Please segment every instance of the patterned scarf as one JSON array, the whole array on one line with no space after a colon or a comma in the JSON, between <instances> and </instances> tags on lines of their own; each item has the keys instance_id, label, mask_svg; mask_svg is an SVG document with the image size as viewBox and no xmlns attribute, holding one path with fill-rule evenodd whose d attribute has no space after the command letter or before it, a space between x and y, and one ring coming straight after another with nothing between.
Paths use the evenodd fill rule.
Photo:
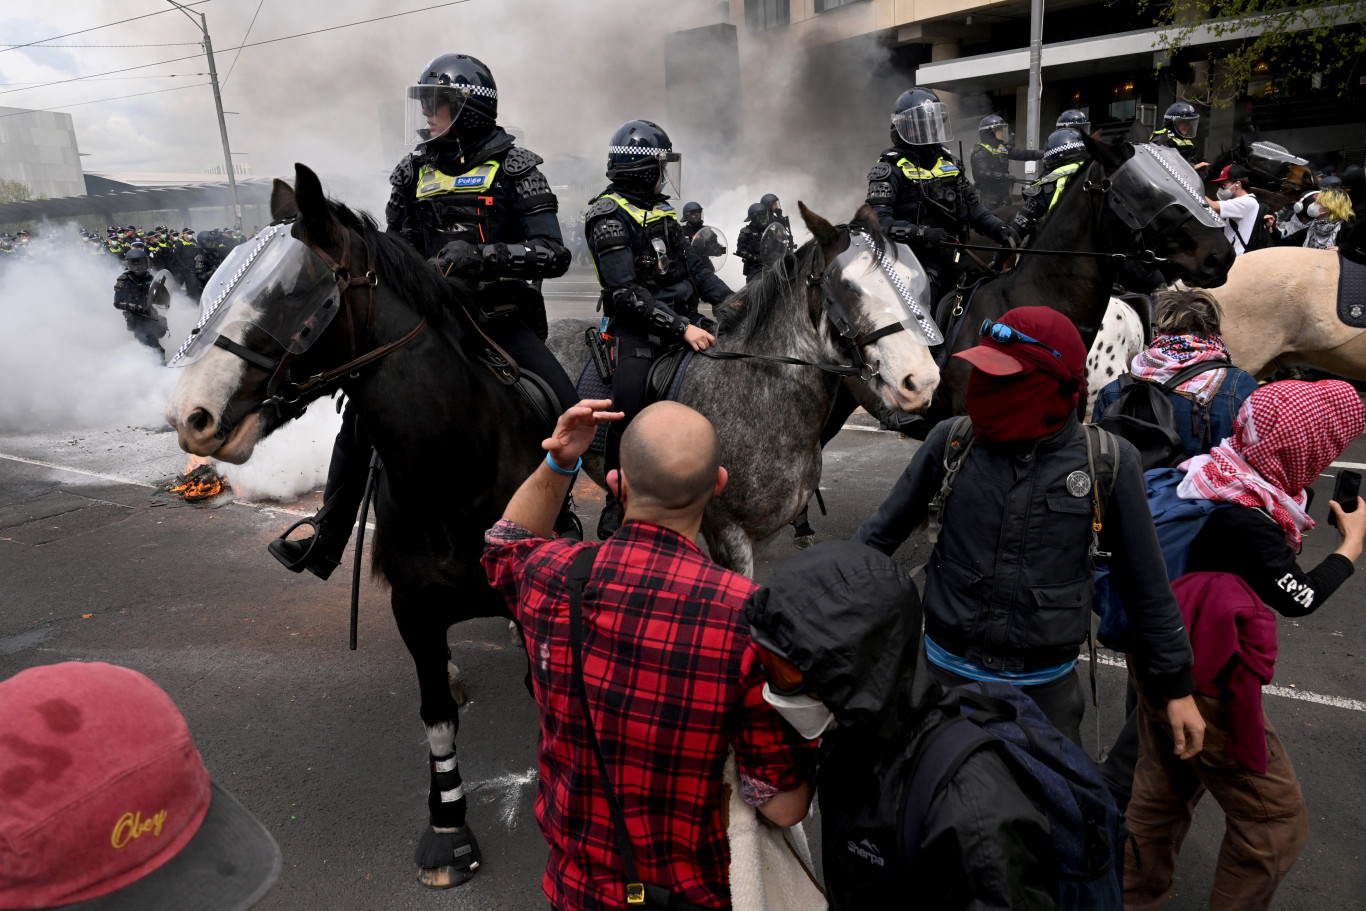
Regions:
<instances>
[{"instance_id":1,"label":"patterned scarf","mask_svg":"<svg viewBox=\"0 0 1366 911\"><path fill-rule=\"evenodd\" d=\"M1343 381L1283 381L1264 385L1247 398L1238 415L1232 437L1206 455L1195 456L1178 467L1188 473L1177 489L1182 499L1207 499L1264 509L1280 526L1288 546L1299 553L1303 533L1316 526L1307 513L1307 488L1366 427L1366 409L1354 388Z\"/></svg>"},{"instance_id":2,"label":"patterned scarf","mask_svg":"<svg viewBox=\"0 0 1366 911\"><path fill-rule=\"evenodd\" d=\"M1197 363L1213 360L1229 360L1230 356L1221 336L1169 335L1158 335L1148 347L1135 356L1130 366L1131 373L1138 378L1159 383L1165 383L1182 370ZM1189 394L1202 404L1207 403L1221 385L1227 371L1223 367L1193 376L1176 388L1178 392Z\"/></svg>"}]
</instances>

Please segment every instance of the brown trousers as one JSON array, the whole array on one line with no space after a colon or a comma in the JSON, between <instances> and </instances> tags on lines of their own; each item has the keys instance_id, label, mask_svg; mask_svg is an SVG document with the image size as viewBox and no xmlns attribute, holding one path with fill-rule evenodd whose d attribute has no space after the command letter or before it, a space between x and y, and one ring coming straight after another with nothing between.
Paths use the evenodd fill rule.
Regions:
<instances>
[{"instance_id":1,"label":"brown trousers","mask_svg":"<svg viewBox=\"0 0 1366 911\"><path fill-rule=\"evenodd\" d=\"M1163 708L1142 697L1139 702L1139 749L1132 800L1125 815L1132 837L1126 849L1124 879L1126 911L1145 911L1160 908L1170 899L1176 859L1190 825L1195 806L1208 789L1225 813L1226 828L1218 859L1209 906L1212 911L1256 911L1268 908L1279 884L1297 859L1308 837L1308 813L1292 765L1272 724L1264 716L1269 766L1264 774L1253 773L1229 759L1228 748L1232 733L1230 713L1214 699L1197 694L1194 698L1207 724L1203 751L1189 761L1175 756L1170 726Z\"/></svg>"}]
</instances>

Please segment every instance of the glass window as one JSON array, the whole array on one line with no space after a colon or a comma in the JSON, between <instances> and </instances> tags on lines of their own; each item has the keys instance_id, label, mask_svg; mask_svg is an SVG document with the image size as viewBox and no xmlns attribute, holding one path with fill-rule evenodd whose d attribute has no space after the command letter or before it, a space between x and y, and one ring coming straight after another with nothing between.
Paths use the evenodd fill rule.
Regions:
<instances>
[{"instance_id":1,"label":"glass window","mask_svg":"<svg viewBox=\"0 0 1366 911\"><path fill-rule=\"evenodd\" d=\"M787 25L790 20L789 0L745 0L745 14L747 26L753 30L765 30Z\"/></svg>"},{"instance_id":2,"label":"glass window","mask_svg":"<svg viewBox=\"0 0 1366 911\"><path fill-rule=\"evenodd\" d=\"M818 14L828 12L843 7L852 5L856 3L867 2L867 0L815 0L815 12Z\"/></svg>"}]
</instances>

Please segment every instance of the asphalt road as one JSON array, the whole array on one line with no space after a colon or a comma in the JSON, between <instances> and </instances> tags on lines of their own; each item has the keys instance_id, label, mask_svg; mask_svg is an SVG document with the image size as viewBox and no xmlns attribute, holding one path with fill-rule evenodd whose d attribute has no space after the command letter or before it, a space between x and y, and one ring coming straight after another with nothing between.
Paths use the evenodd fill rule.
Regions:
<instances>
[{"instance_id":1,"label":"asphalt road","mask_svg":"<svg viewBox=\"0 0 1366 911\"><path fill-rule=\"evenodd\" d=\"M426 817L426 748L411 665L388 614L386 593L367 580L363 592L359 650L347 651L347 573L326 582L286 572L265 553L266 543L300 512L313 509L317 496L290 504L235 503L229 494L206 508L171 504L152 487L185 466L171 434L132 428L64 428L60 431L0 436L0 680L30 666L68 660L107 661L139 669L164 687L184 712L210 772L262 820L281 845L286 868L260 909L545 908L539 887L546 851L534 817L536 719L521 679L525 660L500 620L472 621L452 629L448 638L469 690L457 745L486 864L471 884L446 892L428 890L415 880L411 854ZM1281 619L1276 686L1293 695L1267 695L1266 705L1295 761L1312 815L1310 842L1273 903L1278 910L1362 907L1366 886L1360 834L1366 813L1366 672L1363 668L1363 582L1353 578L1319 613L1297 621ZM822 538L846 537L876 507L917 444L872 428L858 415L827 450L823 491L831 514L812 518ZM1218 807L1207 799L1185 844L1173 909L1202 908L1223 828ZM552 316L590 316L595 296L588 282L554 289ZM1117 730L1123 671L1101 666L1104 737ZM760 581L797 550L785 535L759 555ZM1303 562L1312 565L1335 547L1335 533L1325 526L1308 536ZM601 497L581 490L581 510L591 528ZM898 556L910 566L923 560L924 544L913 540ZM1323 518L1333 479L1319 482L1314 516ZM1366 444L1357 440L1342 459L1366 463Z\"/></svg>"}]
</instances>

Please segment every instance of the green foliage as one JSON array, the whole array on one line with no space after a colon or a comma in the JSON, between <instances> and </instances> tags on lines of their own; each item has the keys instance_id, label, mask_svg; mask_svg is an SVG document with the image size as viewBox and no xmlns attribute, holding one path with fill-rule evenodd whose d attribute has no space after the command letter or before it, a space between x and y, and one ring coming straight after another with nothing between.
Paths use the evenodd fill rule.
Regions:
<instances>
[{"instance_id":1,"label":"green foliage","mask_svg":"<svg viewBox=\"0 0 1366 911\"><path fill-rule=\"evenodd\" d=\"M25 183L16 180L0 179L0 203L25 202L33 198L30 188Z\"/></svg>"},{"instance_id":2,"label":"green foliage","mask_svg":"<svg viewBox=\"0 0 1366 911\"><path fill-rule=\"evenodd\" d=\"M1139 0L1139 11L1151 13L1160 30L1157 46L1174 54L1190 48L1192 38L1198 29L1207 29L1217 37L1236 43L1219 47L1207 56L1214 64L1207 103L1224 105L1246 94L1259 95L1262 89L1275 88L1270 78L1319 76L1322 87L1346 96L1349 85L1361 75L1359 61L1366 52L1366 0L1340 2L1284 0Z\"/></svg>"}]
</instances>

